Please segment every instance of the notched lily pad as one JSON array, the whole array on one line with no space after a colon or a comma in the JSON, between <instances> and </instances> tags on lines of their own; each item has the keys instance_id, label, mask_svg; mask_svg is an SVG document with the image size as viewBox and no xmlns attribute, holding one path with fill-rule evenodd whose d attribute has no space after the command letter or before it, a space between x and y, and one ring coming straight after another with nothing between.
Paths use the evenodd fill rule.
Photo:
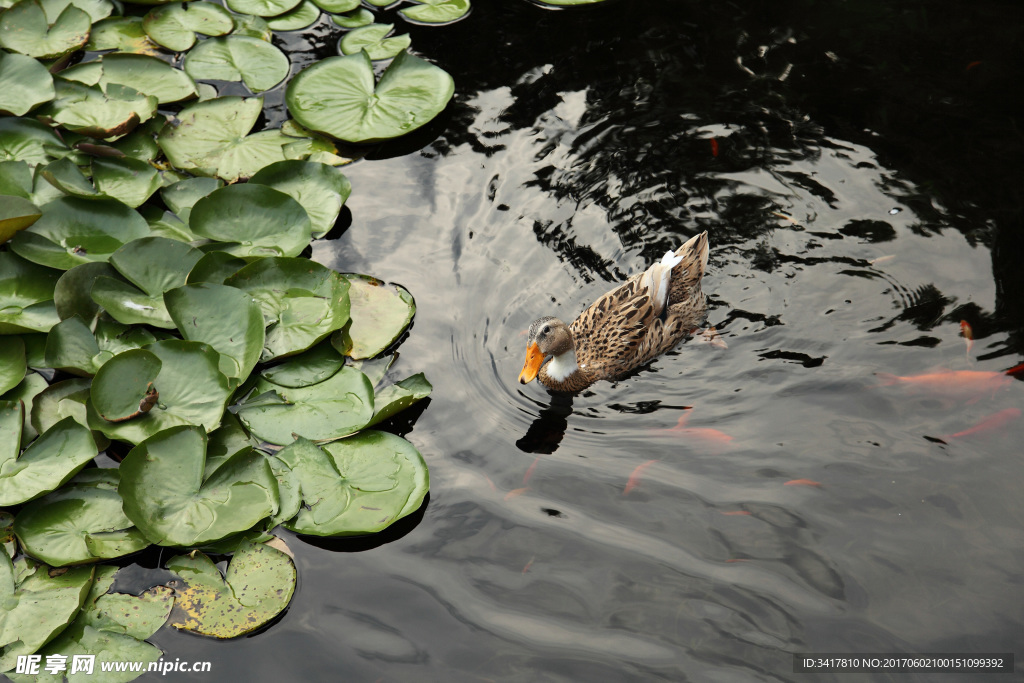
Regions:
<instances>
[{"instance_id":1,"label":"notched lily pad","mask_svg":"<svg viewBox=\"0 0 1024 683\"><path fill-rule=\"evenodd\" d=\"M411 293L397 285L393 289L377 279L366 276L350 274L346 276L350 282L351 322L349 326L333 335L331 341L339 352L356 360L374 357L390 346L407 328L415 313L415 303Z\"/></svg>"},{"instance_id":2,"label":"notched lily pad","mask_svg":"<svg viewBox=\"0 0 1024 683\"><path fill-rule=\"evenodd\" d=\"M112 83L127 86L142 94L156 97L158 104L167 104L195 97L198 93L195 82L184 72L155 57L136 54L122 54L114 53L103 56L100 60L79 64L61 72L61 78L105 87Z\"/></svg>"},{"instance_id":3,"label":"notched lily pad","mask_svg":"<svg viewBox=\"0 0 1024 683\"><path fill-rule=\"evenodd\" d=\"M38 59L55 59L78 49L86 43L92 21L88 13L72 5L67 5L53 20L49 19L40 0L22 0L0 14L0 47Z\"/></svg>"},{"instance_id":4,"label":"notched lily pad","mask_svg":"<svg viewBox=\"0 0 1024 683\"><path fill-rule=\"evenodd\" d=\"M219 36L231 32L233 25L231 14L223 8L210 2L188 2L163 5L150 11L142 21L145 31L153 40L167 48L179 52L183 52L191 48L196 42L196 33L211 36Z\"/></svg>"},{"instance_id":5,"label":"notched lily pad","mask_svg":"<svg viewBox=\"0 0 1024 683\"><path fill-rule=\"evenodd\" d=\"M399 10L403 17L415 23L430 24L435 25L452 23L465 17L470 10L470 0L415 0L416 5Z\"/></svg>"},{"instance_id":6,"label":"notched lily pad","mask_svg":"<svg viewBox=\"0 0 1024 683\"><path fill-rule=\"evenodd\" d=\"M359 28L346 33L339 42L341 52L346 55L352 55L364 50L373 61L390 59L407 49L411 44L411 37L407 34L388 37L394 30L394 24L372 24Z\"/></svg>"},{"instance_id":7,"label":"notched lily pad","mask_svg":"<svg viewBox=\"0 0 1024 683\"><path fill-rule=\"evenodd\" d=\"M149 120L156 112L158 101L156 97L142 94L130 87L114 83L103 85L90 85L57 77L54 82L56 94L54 100L40 109L38 115L47 121L58 124L68 130L85 136L103 139L112 139L124 135L134 129L139 123Z\"/></svg>"},{"instance_id":8,"label":"notched lily pad","mask_svg":"<svg viewBox=\"0 0 1024 683\"><path fill-rule=\"evenodd\" d=\"M250 179L250 183L262 184L283 192L297 200L303 207L311 219L314 238L320 238L332 229L345 202L351 194L351 184L345 175L337 168L321 163L296 160L287 160L272 164L261 170Z\"/></svg>"},{"instance_id":9,"label":"notched lily pad","mask_svg":"<svg viewBox=\"0 0 1024 683\"><path fill-rule=\"evenodd\" d=\"M0 91L0 112L4 112L17 116L23 116L37 106L51 100L55 94L52 77L45 67L35 59L23 55L0 52L0 81L5 85Z\"/></svg>"},{"instance_id":10,"label":"notched lily pad","mask_svg":"<svg viewBox=\"0 0 1024 683\"><path fill-rule=\"evenodd\" d=\"M92 27L85 49L89 51L96 51L115 50L119 52L152 55L158 54L159 46L149 38L144 29L142 17L111 17L95 23Z\"/></svg>"},{"instance_id":11,"label":"notched lily pad","mask_svg":"<svg viewBox=\"0 0 1024 683\"><path fill-rule=\"evenodd\" d=\"M27 447L19 456L18 449L21 439L21 421L23 417L23 406L10 401L0 401L0 434L6 441L0 448L0 507L12 506L31 500L60 487L97 455L96 445L88 429L80 425L70 416L55 424ZM22 418L16 419L15 414Z\"/></svg>"},{"instance_id":12,"label":"notched lily pad","mask_svg":"<svg viewBox=\"0 0 1024 683\"><path fill-rule=\"evenodd\" d=\"M53 300L54 290L61 272L28 261L11 252L0 252L0 301L4 302L0 310L0 334L14 334L28 332L48 332L59 320Z\"/></svg>"},{"instance_id":13,"label":"notched lily pad","mask_svg":"<svg viewBox=\"0 0 1024 683\"><path fill-rule=\"evenodd\" d=\"M262 185L246 183L226 186L215 191L195 204L190 215L190 227L195 234L223 243L218 246L220 250L239 257L284 256L296 257L311 241L312 226L307 213L298 202L286 194Z\"/></svg>"},{"instance_id":14,"label":"notched lily pad","mask_svg":"<svg viewBox=\"0 0 1024 683\"><path fill-rule=\"evenodd\" d=\"M206 39L189 51L184 63L185 70L193 79L212 79L230 81L242 81L252 92L262 92L275 86L287 77L290 66L287 56L271 43L252 37L231 35L223 37Z\"/></svg>"},{"instance_id":15,"label":"notched lily pad","mask_svg":"<svg viewBox=\"0 0 1024 683\"><path fill-rule=\"evenodd\" d=\"M197 551L187 555L174 557L166 567L180 576L186 585L176 591L175 610L172 614L171 623L176 628L203 635L219 638L230 638L240 636L258 629L281 613L292 599L296 581L296 571L291 558L283 552L264 544L256 544L245 541L240 545L232 558L224 577L207 556Z\"/></svg>"}]
</instances>

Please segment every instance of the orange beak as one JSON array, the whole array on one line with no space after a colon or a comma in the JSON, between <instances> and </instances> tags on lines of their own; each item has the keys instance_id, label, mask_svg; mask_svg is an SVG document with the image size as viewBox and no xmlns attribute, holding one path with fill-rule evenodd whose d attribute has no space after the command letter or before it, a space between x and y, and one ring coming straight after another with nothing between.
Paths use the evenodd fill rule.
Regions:
<instances>
[{"instance_id":1,"label":"orange beak","mask_svg":"<svg viewBox=\"0 0 1024 683\"><path fill-rule=\"evenodd\" d=\"M535 379L544 361L544 357L535 341L528 346L526 358L523 368L519 376L519 383L526 384Z\"/></svg>"}]
</instances>

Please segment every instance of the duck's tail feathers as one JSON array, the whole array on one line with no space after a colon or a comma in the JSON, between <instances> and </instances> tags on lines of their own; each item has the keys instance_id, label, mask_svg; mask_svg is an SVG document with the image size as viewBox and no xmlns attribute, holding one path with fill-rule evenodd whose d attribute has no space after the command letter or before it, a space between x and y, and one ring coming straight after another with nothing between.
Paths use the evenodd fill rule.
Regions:
<instances>
[{"instance_id":1,"label":"duck's tail feathers","mask_svg":"<svg viewBox=\"0 0 1024 683\"><path fill-rule=\"evenodd\" d=\"M707 232L705 231L690 239L675 251L675 256L681 260L672 268L672 280L670 300L674 303L686 297L699 286L700 282L706 271L709 254L709 242Z\"/></svg>"}]
</instances>

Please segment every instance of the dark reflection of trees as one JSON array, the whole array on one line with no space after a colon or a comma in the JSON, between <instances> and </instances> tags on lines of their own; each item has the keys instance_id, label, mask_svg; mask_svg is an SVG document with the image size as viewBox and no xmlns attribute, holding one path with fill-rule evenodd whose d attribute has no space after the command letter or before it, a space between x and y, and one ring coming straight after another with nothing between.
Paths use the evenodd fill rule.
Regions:
<instances>
[{"instance_id":1,"label":"dark reflection of trees","mask_svg":"<svg viewBox=\"0 0 1024 683\"><path fill-rule=\"evenodd\" d=\"M603 206L624 248L643 248L649 258L699 229L711 227L719 244L747 242L771 229L764 216L772 200L728 193L719 174L773 166L795 159L813 159L836 138L868 146L879 154L881 162L909 182L891 191L919 217L922 235L950 223L973 241L992 246L999 326L1010 331L1016 348L1024 347L1024 270L1016 264L1024 248L1018 164L1024 150L1018 80L1024 72L1024 11L1019 3L987 0L965 4L951 0L861 1L853 3L824 3L808 0L715 3L692 0L634 0L578 12L543 12L523 2L479 0L473 18L441 30L414 30L413 46L454 73L460 93L470 94L511 86L514 103L501 116L512 127L528 129L562 100L559 93L587 90L588 111L573 134L550 140L542 155L558 142L569 145L581 163L569 169L541 167L534 183L558 199ZM538 238L586 277L615 280L620 274L593 251L560 233L561 225L537 225ZM487 155L493 142L470 131L476 112L457 104L449 126L434 148L441 153L463 143ZM809 177L791 173L782 180L831 203L831 192ZM713 156L706 125L728 126ZM750 253L749 258L771 269L771 254ZM599 145L601 154L583 153ZM934 207L935 196L946 210Z\"/></svg>"}]
</instances>

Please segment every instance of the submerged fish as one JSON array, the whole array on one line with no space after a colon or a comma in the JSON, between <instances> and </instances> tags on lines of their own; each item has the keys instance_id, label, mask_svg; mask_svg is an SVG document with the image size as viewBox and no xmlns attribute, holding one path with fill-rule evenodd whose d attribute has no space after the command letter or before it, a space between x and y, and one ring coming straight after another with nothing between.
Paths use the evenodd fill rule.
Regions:
<instances>
[{"instance_id":1,"label":"submerged fish","mask_svg":"<svg viewBox=\"0 0 1024 683\"><path fill-rule=\"evenodd\" d=\"M648 460L635 468L628 479L622 494L624 497L639 484L640 477L644 470L659 461L657 460Z\"/></svg>"},{"instance_id":2,"label":"submerged fish","mask_svg":"<svg viewBox=\"0 0 1024 683\"><path fill-rule=\"evenodd\" d=\"M676 426L669 428L656 430L657 432L712 442L725 443L732 441L733 437L716 429L710 428L697 428L685 426L688 420L689 412L682 414L679 418Z\"/></svg>"},{"instance_id":3,"label":"submerged fish","mask_svg":"<svg viewBox=\"0 0 1024 683\"><path fill-rule=\"evenodd\" d=\"M900 376L887 373L875 373L882 381L882 386L889 386L899 384L913 388L934 393L975 397L988 392L993 392L1012 383L1013 375L1024 371L1024 363L1002 372L967 370L946 370L910 376Z\"/></svg>"},{"instance_id":4,"label":"submerged fish","mask_svg":"<svg viewBox=\"0 0 1024 683\"><path fill-rule=\"evenodd\" d=\"M943 437L945 440L970 436L998 429L1021 416L1022 412L1019 408L1007 408L984 418L971 427L956 433Z\"/></svg>"}]
</instances>

